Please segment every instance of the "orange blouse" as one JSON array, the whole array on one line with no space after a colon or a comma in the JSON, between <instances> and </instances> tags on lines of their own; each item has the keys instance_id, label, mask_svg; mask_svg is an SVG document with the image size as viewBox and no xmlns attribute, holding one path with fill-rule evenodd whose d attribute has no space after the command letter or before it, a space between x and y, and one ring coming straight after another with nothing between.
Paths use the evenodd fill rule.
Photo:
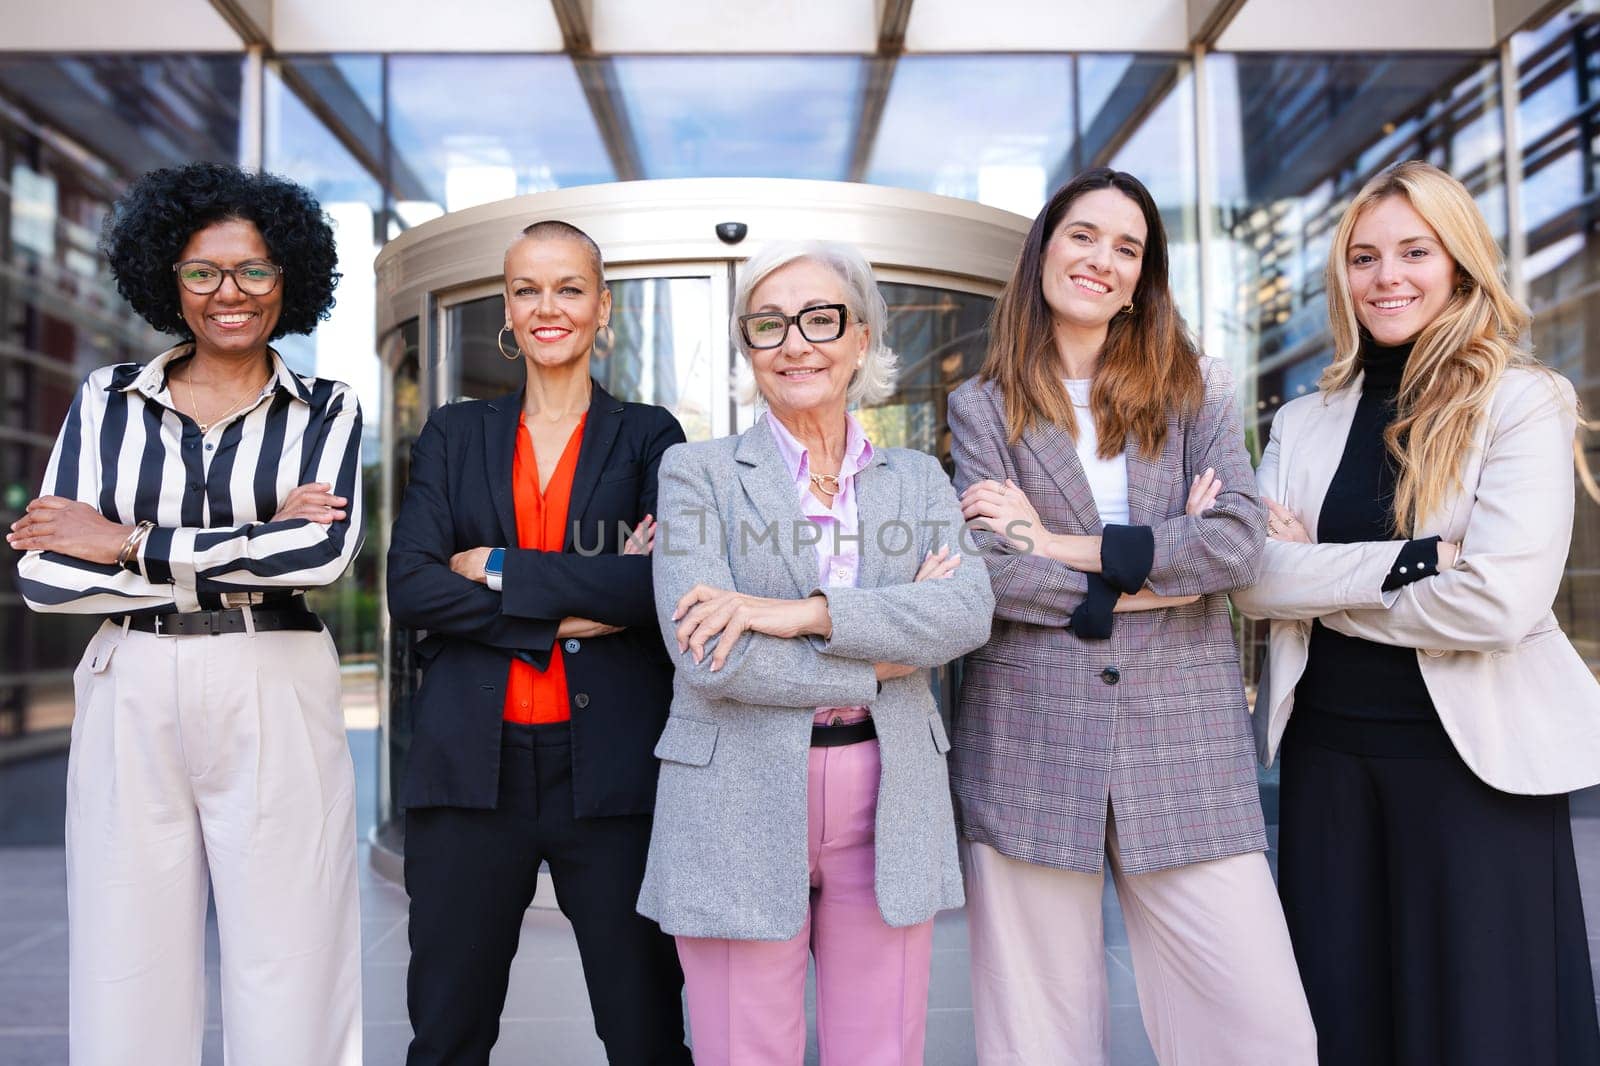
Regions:
<instances>
[{"instance_id":1,"label":"orange blouse","mask_svg":"<svg viewBox=\"0 0 1600 1066\"><path fill-rule=\"evenodd\" d=\"M537 459L523 419L519 419L512 474L519 548L559 552L563 549L571 492L587 414L581 417L561 455L544 493L540 493ZM521 659L512 658L503 715L504 720L527 724L543 724L571 720L565 668L559 640L552 648L548 666L543 672Z\"/></svg>"}]
</instances>

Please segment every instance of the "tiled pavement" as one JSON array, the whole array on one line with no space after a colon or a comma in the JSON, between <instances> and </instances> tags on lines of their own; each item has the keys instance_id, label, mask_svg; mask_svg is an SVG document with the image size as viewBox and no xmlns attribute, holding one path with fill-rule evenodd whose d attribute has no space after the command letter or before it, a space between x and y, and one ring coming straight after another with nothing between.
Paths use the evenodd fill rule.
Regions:
<instances>
[{"instance_id":1,"label":"tiled pavement","mask_svg":"<svg viewBox=\"0 0 1600 1066\"><path fill-rule=\"evenodd\" d=\"M66 940L63 855L59 841L61 789L64 783L64 759L43 759L0 769L0 840L33 842L27 846L0 848L0 1064L7 1066L63 1066L66 1061ZM605 1062L589 1013L570 927L558 912L535 908L526 917L494 1064L596 1066ZM372 1066L400 1065L410 1032L403 1003L407 954L405 894L373 871L362 848L362 880L366 1062ZM926 1062L935 1066L973 1063L966 927L960 912L946 912L937 919ZM1140 1022L1125 931L1113 895L1105 899L1114 1066L1152 1066L1154 1060ZM1600 961L1600 795L1580 798L1574 823L1591 938L1591 956ZM349 733L365 808L361 812L363 840L372 822L376 791L376 735L362 728ZM204 1063L222 1066L217 990L215 924L210 925L207 958L211 987ZM806 1062L816 1063L814 1040Z\"/></svg>"}]
</instances>

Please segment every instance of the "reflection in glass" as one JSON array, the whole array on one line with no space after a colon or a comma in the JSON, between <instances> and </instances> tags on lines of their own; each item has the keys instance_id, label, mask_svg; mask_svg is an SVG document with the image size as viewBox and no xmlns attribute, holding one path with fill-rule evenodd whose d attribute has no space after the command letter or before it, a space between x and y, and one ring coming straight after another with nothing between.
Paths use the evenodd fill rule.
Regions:
<instances>
[{"instance_id":1,"label":"reflection in glass","mask_svg":"<svg viewBox=\"0 0 1600 1066\"><path fill-rule=\"evenodd\" d=\"M900 359L895 392L885 402L857 413L870 438L880 446L914 448L938 456L948 469L950 448L946 415L948 394L979 369L985 355L992 298L940 288L902 283L879 283L889 311L887 343Z\"/></svg>"},{"instance_id":2,"label":"reflection in glass","mask_svg":"<svg viewBox=\"0 0 1600 1066\"><path fill-rule=\"evenodd\" d=\"M1069 56L907 56L897 64L865 180L873 183L913 188L980 201L1028 215L1034 214L1047 198L1053 174L1074 168L1069 154L1076 128L1073 58Z\"/></svg>"},{"instance_id":3,"label":"reflection in glass","mask_svg":"<svg viewBox=\"0 0 1600 1066\"><path fill-rule=\"evenodd\" d=\"M432 201L449 211L550 188L608 181L615 176L571 60L563 56L431 56L397 55L388 58L390 136L395 156L415 175L425 195L400 195L399 199Z\"/></svg>"},{"instance_id":4,"label":"reflection in glass","mask_svg":"<svg viewBox=\"0 0 1600 1066\"><path fill-rule=\"evenodd\" d=\"M1597 166L1593 146L1600 131L1594 108L1600 85L1577 74L1593 67L1592 57L1600 44L1600 17L1587 13L1585 4L1574 4L1540 26L1512 38L1521 95L1519 118L1524 175L1521 200L1526 248L1524 275L1533 312L1533 339L1535 354L1573 381L1587 418L1600 408L1600 365L1590 353L1600 339L1600 244L1594 236L1597 192ZM1600 619L1594 608L1600 601L1600 500L1580 488L1566 576L1555 602L1556 617L1591 667L1600 671ZM1582 466L1588 471L1600 471L1600 433L1580 433Z\"/></svg>"},{"instance_id":5,"label":"reflection in glass","mask_svg":"<svg viewBox=\"0 0 1600 1066\"><path fill-rule=\"evenodd\" d=\"M1198 239L1198 184L1193 120L1194 82L1189 65L1153 67L1148 60L1124 62L1118 68L1121 77L1143 73L1164 78L1150 89L1160 101L1151 112L1135 125L1116 132L1117 150L1109 165L1133 174L1145 184L1159 208L1167 233L1169 249L1169 284L1181 312L1192 330L1199 330L1201 309ZM1088 72L1111 57L1094 57L1098 64L1090 64L1086 56L1079 69Z\"/></svg>"},{"instance_id":6,"label":"reflection in glass","mask_svg":"<svg viewBox=\"0 0 1600 1066\"><path fill-rule=\"evenodd\" d=\"M1157 184L1163 171L1192 175L1193 106L1164 104L1185 79L1189 64L1184 57L1097 55L909 56L899 60L865 179L874 183L914 188L983 202L1032 217L1052 191L1083 168L1123 164L1118 158L1134 135L1145 138L1147 147L1124 167ZM1178 201L1160 200L1164 209Z\"/></svg>"},{"instance_id":7,"label":"reflection in glass","mask_svg":"<svg viewBox=\"0 0 1600 1066\"><path fill-rule=\"evenodd\" d=\"M384 472L387 479L380 497L369 499L369 513L379 514L384 532L391 528L408 482L412 447L427 417L421 405L419 335L418 321L412 318L387 338L385 406L382 417L387 426L384 437L391 449ZM418 639L415 631L404 627L386 626L385 643L388 718L383 731L388 754L387 793L380 795L380 834L397 835L401 823L390 816L400 810L398 799L412 735L411 699L420 683L421 663L416 653ZM387 544L387 536L367 543Z\"/></svg>"},{"instance_id":8,"label":"reflection in glass","mask_svg":"<svg viewBox=\"0 0 1600 1066\"><path fill-rule=\"evenodd\" d=\"M692 441L711 436L712 361L727 359L728 343L711 324L711 281L708 277L618 279L610 283L613 299L610 334L600 331L591 365L591 375L617 399L662 405L673 412ZM504 319L504 301L499 294L455 305L448 312L447 345L451 364L460 368L460 379L446 390L450 399L495 397L521 389L526 379L522 360L506 360L496 345Z\"/></svg>"},{"instance_id":9,"label":"reflection in glass","mask_svg":"<svg viewBox=\"0 0 1600 1066\"><path fill-rule=\"evenodd\" d=\"M736 57L625 57L612 60L618 94L617 105L630 117L645 174L652 178L719 176L839 179L846 178L865 62L857 57L781 56Z\"/></svg>"}]
</instances>

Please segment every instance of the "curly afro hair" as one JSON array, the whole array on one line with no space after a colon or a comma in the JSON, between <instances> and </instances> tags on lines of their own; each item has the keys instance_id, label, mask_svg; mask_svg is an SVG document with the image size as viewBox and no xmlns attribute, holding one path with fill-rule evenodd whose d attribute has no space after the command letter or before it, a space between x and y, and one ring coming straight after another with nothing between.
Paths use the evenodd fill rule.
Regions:
<instances>
[{"instance_id":1,"label":"curly afro hair","mask_svg":"<svg viewBox=\"0 0 1600 1066\"><path fill-rule=\"evenodd\" d=\"M282 268L283 304L272 339L290 334L310 334L334 305L333 291L340 277L332 228L316 199L304 187L282 178L217 163L199 162L151 171L132 183L107 216L101 241L120 295L156 330L191 340L193 335L181 316L177 282L171 269L191 235L219 221L239 220L251 222L263 236L273 262Z\"/></svg>"}]
</instances>

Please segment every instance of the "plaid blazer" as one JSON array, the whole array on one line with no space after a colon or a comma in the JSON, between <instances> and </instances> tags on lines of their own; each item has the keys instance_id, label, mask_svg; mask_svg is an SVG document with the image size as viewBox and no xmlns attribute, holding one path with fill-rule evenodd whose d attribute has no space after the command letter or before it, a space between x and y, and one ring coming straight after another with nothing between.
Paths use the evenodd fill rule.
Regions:
<instances>
[{"instance_id":1,"label":"plaid blazer","mask_svg":"<svg viewBox=\"0 0 1600 1066\"><path fill-rule=\"evenodd\" d=\"M1195 415L1171 418L1163 453L1146 459L1130 436L1126 449L1130 523L1152 527L1156 549L1147 585L1161 595L1202 595L1188 606L1117 615L1110 640L1082 640L1066 627L1086 588L1085 575L1051 559L1008 551L992 537L979 534L997 604L990 642L967 657L950 769L959 825L964 835L1021 861L1086 872L1101 871L1110 811L1126 873L1144 873L1266 848L1253 756L1253 741L1226 592L1255 581L1263 552L1265 520L1225 365L1204 358L1205 398ZM1099 534L1103 528L1072 437L1056 426L1037 427L1010 445L1001 395L995 383L973 379L952 393L948 412L958 491L979 480L1010 478L1023 489L1052 533ZM1224 484L1214 508L1199 518L1184 515L1189 478L1211 467Z\"/></svg>"}]
</instances>

